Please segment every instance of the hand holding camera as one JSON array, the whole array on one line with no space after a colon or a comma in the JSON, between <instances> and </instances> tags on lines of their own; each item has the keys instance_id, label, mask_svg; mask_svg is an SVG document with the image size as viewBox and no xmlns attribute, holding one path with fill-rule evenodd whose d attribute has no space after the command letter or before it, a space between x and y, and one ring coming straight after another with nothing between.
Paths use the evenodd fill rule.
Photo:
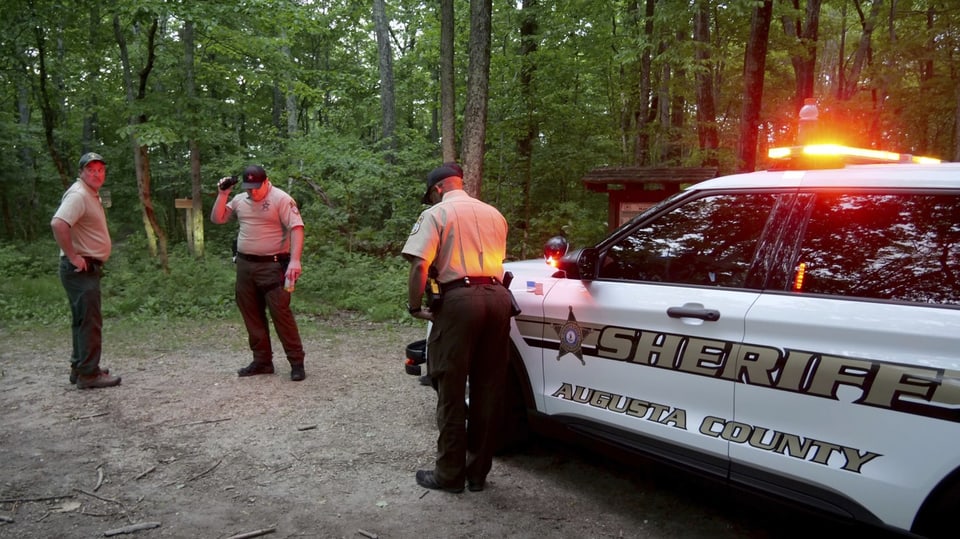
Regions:
<instances>
[{"instance_id":1,"label":"hand holding camera","mask_svg":"<svg viewBox=\"0 0 960 539\"><path fill-rule=\"evenodd\" d=\"M222 178L218 181L218 189L221 191L229 191L240 180L235 176L230 176Z\"/></svg>"}]
</instances>

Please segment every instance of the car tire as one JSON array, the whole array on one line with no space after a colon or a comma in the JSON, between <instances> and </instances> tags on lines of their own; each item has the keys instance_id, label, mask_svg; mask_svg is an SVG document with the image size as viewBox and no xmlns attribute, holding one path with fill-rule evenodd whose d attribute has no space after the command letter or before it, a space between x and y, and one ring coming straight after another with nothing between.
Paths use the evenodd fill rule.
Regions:
<instances>
[{"instance_id":1,"label":"car tire","mask_svg":"<svg viewBox=\"0 0 960 539\"><path fill-rule=\"evenodd\" d=\"M933 494L923 506L918 514L913 532L932 539L937 538L956 537L957 529L956 519L960 509L960 471L955 471L948 480L935 490Z\"/></svg>"},{"instance_id":2,"label":"car tire","mask_svg":"<svg viewBox=\"0 0 960 539\"><path fill-rule=\"evenodd\" d=\"M511 345L511 354L504 396L504 413L502 426L500 427L496 453L500 455L518 452L528 446L532 438L532 433L528 418L528 410L533 406L532 399L528 398L532 393L530 387L522 361L515 349Z\"/></svg>"}]
</instances>

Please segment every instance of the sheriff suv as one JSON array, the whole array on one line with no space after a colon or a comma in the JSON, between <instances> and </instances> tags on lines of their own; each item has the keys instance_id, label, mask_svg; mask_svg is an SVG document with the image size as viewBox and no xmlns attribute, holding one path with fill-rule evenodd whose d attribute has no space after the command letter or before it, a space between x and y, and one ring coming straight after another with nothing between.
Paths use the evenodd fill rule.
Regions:
<instances>
[{"instance_id":1,"label":"sheriff suv","mask_svg":"<svg viewBox=\"0 0 960 539\"><path fill-rule=\"evenodd\" d=\"M511 289L522 311L512 326L511 431L518 431L547 419L589 439L606 442L707 475L878 526L929 536L955 536L954 520L960 512L960 164L926 163L921 158L838 147L783 149L784 165L774 170L728 176L698 183L636 217L596 246L566 252L561 258L507 263L514 277Z\"/></svg>"}]
</instances>

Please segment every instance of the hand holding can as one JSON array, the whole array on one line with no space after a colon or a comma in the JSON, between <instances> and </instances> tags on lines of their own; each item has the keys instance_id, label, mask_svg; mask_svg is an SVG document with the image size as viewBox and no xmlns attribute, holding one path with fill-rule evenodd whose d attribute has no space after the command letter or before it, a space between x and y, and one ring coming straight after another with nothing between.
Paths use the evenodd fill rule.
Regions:
<instances>
[{"instance_id":1,"label":"hand holding can","mask_svg":"<svg viewBox=\"0 0 960 539\"><path fill-rule=\"evenodd\" d=\"M230 176L222 178L218 181L218 189L221 191L228 191L240 180L235 176Z\"/></svg>"}]
</instances>

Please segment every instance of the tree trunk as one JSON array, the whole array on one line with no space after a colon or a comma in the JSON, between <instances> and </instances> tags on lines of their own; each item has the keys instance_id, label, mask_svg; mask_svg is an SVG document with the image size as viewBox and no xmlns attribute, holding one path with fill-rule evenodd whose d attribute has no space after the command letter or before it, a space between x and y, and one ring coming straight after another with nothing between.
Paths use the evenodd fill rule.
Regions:
<instances>
[{"instance_id":1,"label":"tree trunk","mask_svg":"<svg viewBox=\"0 0 960 539\"><path fill-rule=\"evenodd\" d=\"M288 137L294 137L299 131L299 112L297 95L295 91L295 84L292 76L283 81L285 86L284 97L285 100L284 109L286 113L286 124L285 131ZM284 42L282 49L283 53L290 65L294 65L296 61L288 43L286 29L281 31Z\"/></svg>"},{"instance_id":2,"label":"tree trunk","mask_svg":"<svg viewBox=\"0 0 960 539\"><path fill-rule=\"evenodd\" d=\"M72 180L57 146L54 132L56 128L56 113L48 89L48 75L46 67L46 38L42 27L38 24L34 29L37 48L37 58L39 69L38 77L39 83L39 96L41 113L46 145L52 161L58 172L63 188L68 188Z\"/></svg>"},{"instance_id":3,"label":"tree trunk","mask_svg":"<svg viewBox=\"0 0 960 539\"><path fill-rule=\"evenodd\" d=\"M791 55L791 62L795 75L795 105L794 110L799 111L806 98L814 97L815 70L817 58L817 44L822 0L807 0L804 23L789 17L783 17L784 34L798 42L798 50L802 52ZM799 0L793 0L793 6L799 10Z\"/></svg>"},{"instance_id":4,"label":"tree trunk","mask_svg":"<svg viewBox=\"0 0 960 539\"><path fill-rule=\"evenodd\" d=\"M668 161L670 153L671 134L675 126L672 122L671 108L672 104L670 87L675 67L670 61L664 61L661 65L657 91L657 105L655 126L657 131L654 140L654 148L652 164L661 165ZM662 40L657 50L657 56L662 57L668 47Z\"/></svg>"},{"instance_id":5,"label":"tree trunk","mask_svg":"<svg viewBox=\"0 0 960 539\"><path fill-rule=\"evenodd\" d=\"M380 84L380 91L382 126L382 135L386 151L386 158L388 163L393 163L395 159L396 142L395 137L396 116L395 103L395 94L392 57L392 49L390 43L389 27L384 0L374 0L373 7L378 49Z\"/></svg>"},{"instance_id":6,"label":"tree trunk","mask_svg":"<svg viewBox=\"0 0 960 539\"><path fill-rule=\"evenodd\" d=\"M538 32L537 0L523 0L520 29L520 54L522 63L520 73L520 90L525 116L525 122L517 142L518 159L520 163L523 186L522 193L522 222L520 227L522 236L520 259L527 258L528 233L532 210L531 198L533 151L539 130L535 100L536 94L533 85L533 77L537 68L535 54L538 48L537 36Z\"/></svg>"},{"instance_id":7,"label":"tree trunk","mask_svg":"<svg viewBox=\"0 0 960 539\"><path fill-rule=\"evenodd\" d=\"M697 128L699 147L703 156L701 162L708 166L719 166L717 151L719 144L719 137L716 120L716 107L713 80L713 70L710 53L710 9L708 0L698 0L694 23L694 39L696 46L696 59L698 67L696 78L697 98Z\"/></svg>"},{"instance_id":8,"label":"tree trunk","mask_svg":"<svg viewBox=\"0 0 960 539\"><path fill-rule=\"evenodd\" d=\"M960 84L955 84L955 92L956 96L955 103L955 116L953 137L954 143L954 153L952 160L956 162L960 160Z\"/></svg>"},{"instance_id":9,"label":"tree trunk","mask_svg":"<svg viewBox=\"0 0 960 539\"><path fill-rule=\"evenodd\" d=\"M455 32L453 0L441 0L441 9L440 14L441 22L440 76L441 128L440 133L442 157L444 162L457 161L456 119L454 70L454 36Z\"/></svg>"},{"instance_id":10,"label":"tree trunk","mask_svg":"<svg viewBox=\"0 0 960 539\"><path fill-rule=\"evenodd\" d=\"M285 133L285 127L283 123L283 112L285 104L283 92L279 85L279 80L274 80L272 87L272 96L271 119L273 128L279 133Z\"/></svg>"},{"instance_id":11,"label":"tree trunk","mask_svg":"<svg viewBox=\"0 0 960 539\"><path fill-rule=\"evenodd\" d=\"M669 143L668 160L677 166L683 165L687 152L684 134L687 129L688 118L686 112L689 105L688 98L674 87L671 92L670 120L671 130L669 134ZM686 79L690 75L685 63L680 63L675 75L676 79Z\"/></svg>"},{"instance_id":12,"label":"tree trunk","mask_svg":"<svg viewBox=\"0 0 960 539\"><path fill-rule=\"evenodd\" d=\"M769 33L772 17L773 0L762 0L761 4L756 7L752 15L750 36L745 53L744 64L744 86L737 154L738 158L738 171L745 172L756 170L757 161L757 149L759 118L762 102L766 55L769 42Z\"/></svg>"},{"instance_id":13,"label":"tree trunk","mask_svg":"<svg viewBox=\"0 0 960 539\"><path fill-rule=\"evenodd\" d=\"M492 0L471 0L471 29L469 41L469 62L466 106L464 115L463 160L465 191L472 196L478 198L482 188L483 169L488 98L491 42L491 22Z\"/></svg>"},{"instance_id":14,"label":"tree trunk","mask_svg":"<svg viewBox=\"0 0 960 539\"><path fill-rule=\"evenodd\" d=\"M635 111L636 138L634 148L634 166L643 166L649 164L649 153L650 139L648 126L651 121L652 67L652 60L649 47L645 47L641 54L640 67L640 77L637 92L637 107ZM643 32L643 40L652 44L654 28L654 19L656 0L646 0L645 5Z\"/></svg>"},{"instance_id":15,"label":"tree trunk","mask_svg":"<svg viewBox=\"0 0 960 539\"><path fill-rule=\"evenodd\" d=\"M856 92L861 73L868 59L871 47L872 32L874 32L883 0L874 0L871 7L870 13L867 17L859 7L859 4L857 4L862 30L860 40L851 65L850 73L844 76L846 83L839 94L841 100L850 100Z\"/></svg>"},{"instance_id":16,"label":"tree trunk","mask_svg":"<svg viewBox=\"0 0 960 539\"><path fill-rule=\"evenodd\" d=\"M635 61L619 62L618 69L621 82L620 86L619 137L620 150L623 156L622 160L627 164L627 159L629 155L629 164L634 162L634 153L635 133L633 127L634 113L638 99L637 93L639 86L633 79L640 73ZM639 11L638 0L628 0L624 5L623 32L624 36L633 39L639 32ZM620 46L616 44L613 52L615 57L624 53ZM629 41L623 46L624 50L629 47ZM611 17L614 21L614 32L616 32L615 17Z\"/></svg>"},{"instance_id":17,"label":"tree trunk","mask_svg":"<svg viewBox=\"0 0 960 539\"><path fill-rule=\"evenodd\" d=\"M138 142L135 125L146 123L147 118L142 115L138 117L131 116L128 122L134 127L131 137L139 196L142 207L142 216L151 256L160 257L161 264L165 272L169 272L166 235L157 222L151 195L151 180L147 147ZM139 73L139 85L136 95L134 91L132 73L126 41L122 29L119 16L114 16L113 23L115 35L119 49L127 102L133 110L135 102L145 96L147 80L152 69L155 56L155 40L159 23L157 19L153 19L148 34L148 41L146 49L148 55L147 63Z\"/></svg>"},{"instance_id":18,"label":"tree trunk","mask_svg":"<svg viewBox=\"0 0 960 539\"><path fill-rule=\"evenodd\" d=\"M847 3L845 2L841 5L840 19L841 23L839 44L837 50L837 67L835 75L835 80L832 92L838 100L842 95L845 84L845 56L847 35L848 31L847 22Z\"/></svg>"},{"instance_id":19,"label":"tree trunk","mask_svg":"<svg viewBox=\"0 0 960 539\"><path fill-rule=\"evenodd\" d=\"M98 119L96 111L98 110L98 97L96 92L89 92L85 99L85 109L90 112L84 115L81 139L81 154L86 153L87 148L92 148L98 139ZM100 33L100 15L98 3L92 3L90 10L90 18L89 37L90 51L98 51L101 47L97 37ZM95 88L100 85L100 63L96 60L88 61L91 67L87 72L88 81L87 88Z\"/></svg>"},{"instance_id":20,"label":"tree trunk","mask_svg":"<svg viewBox=\"0 0 960 539\"><path fill-rule=\"evenodd\" d=\"M202 184L199 147L195 134L191 130L188 143L190 156L190 165L192 184L191 200L192 204L190 216L186 223L188 242L188 250L196 257L203 257L205 252L204 231L204 216L202 192ZM193 21L185 21L183 31L185 87L189 108L186 112L188 118L193 117L196 112L193 105L196 101L196 95L194 75L194 38L195 34Z\"/></svg>"},{"instance_id":21,"label":"tree trunk","mask_svg":"<svg viewBox=\"0 0 960 539\"><path fill-rule=\"evenodd\" d=\"M20 231L25 239L32 241L36 239L38 232L35 218L24 219L20 211L12 211L9 195L11 191L5 183L13 180L4 176L0 181L3 186L2 192L3 220L5 229L8 237L13 238L15 227L21 227ZM22 179L29 184L29 214L32 218L39 211L44 211L38 192L37 158L31 145L23 144L19 152L19 163L24 173ZM30 126L30 95L29 82L26 78L26 69L23 69L17 79L17 97L18 127L26 133Z\"/></svg>"}]
</instances>

